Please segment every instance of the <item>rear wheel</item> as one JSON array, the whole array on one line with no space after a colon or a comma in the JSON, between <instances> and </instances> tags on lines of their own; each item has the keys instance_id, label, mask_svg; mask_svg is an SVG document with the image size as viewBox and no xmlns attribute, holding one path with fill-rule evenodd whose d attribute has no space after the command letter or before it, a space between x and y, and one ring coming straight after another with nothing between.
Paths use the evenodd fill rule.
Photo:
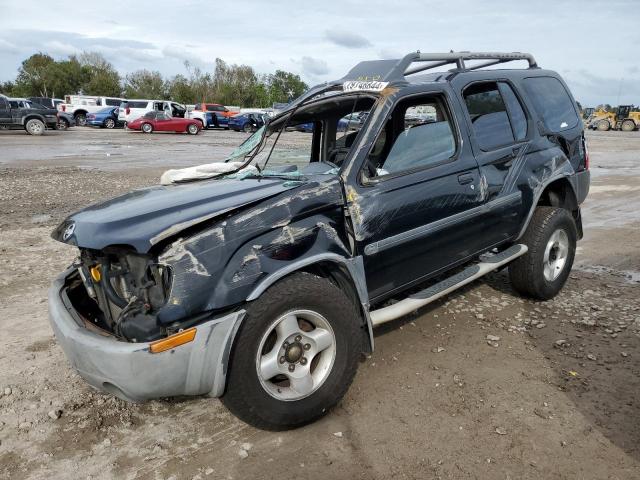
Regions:
<instances>
[{"instance_id":1,"label":"rear wheel","mask_svg":"<svg viewBox=\"0 0 640 480\"><path fill-rule=\"evenodd\" d=\"M43 134L45 130L45 124L41 120L37 119L29 119L25 125L25 130L31 135L38 136Z\"/></svg>"},{"instance_id":2,"label":"rear wheel","mask_svg":"<svg viewBox=\"0 0 640 480\"><path fill-rule=\"evenodd\" d=\"M596 128L600 131L607 131L611 128L610 124L608 120L602 120L598 121Z\"/></svg>"},{"instance_id":3,"label":"rear wheel","mask_svg":"<svg viewBox=\"0 0 640 480\"><path fill-rule=\"evenodd\" d=\"M636 127L635 123L631 120L626 120L622 122L621 129L622 131L631 132L629 131L634 131Z\"/></svg>"},{"instance_id":4,"label":"rear wheel","mask_svg":"<svg viewBox=\"0 0 640 480\"><path fill-rule=\"evenodd\" d=\"M116 123L114 119L112 118L107 118L104 123L105 128L110 129L116 128L115 127Z\"/></svg>"},{"instance_id":5,"label":"rear wheel","mask_svg":"<svg viewBox=\"0 0 640 480\"><path fill-rule=\"evenodd\" d=\"M253 126L249 123L245 123L243 127L243 131L246 133L250 133L253 132Z\"/></svg>"},{"instance_id":6,"label":"rear wheel","mask_svg":"<svg viewBox=\"0 0 640 480\"><path fill-rule=\"evenodd\" d=\"M277 430L296 428L325 415L345 394L355 375L362 343L358 312L354 305L338 287L326 280L308 273L296 273L271 286L261 297L249 304L232 351L226 392L221 401L240 419L258 428Z\"/></svg>"},{"instance_id":7,"label":"rear wheel","mask_svg":"<svg viewBox=\"0 0 640 480\"><path fill-rule=\"evenodd\" d=\"M66 131L69 127L69 126L68 122L64 119L60 118L57 123L56 126L56 130L62 131Z\"/></svg>"},{"instance_id":8,"label":"rear wheel","mask_svg":"<svg viewBox=\"0 0 640 480\"><path fill-rule=\"evenodd\" d=\"M197 125L195 124L189 124L187 128L187 132L192 135L197 135L199 131L199 129Z\"/></svg>"},{"instance_id":9,"label":"rear wheel","mask_svg":"<svg viewBox=\"0 0 640 480\"><path fill-rule=\"evenodd\" d=\"M152 133L153 131L153 127L152 125L148 123L144 123L143 125L142 123L141 129L143 133Z\"/></svg>"},{"instance_id":10,"label":"rear wheel","mask_svg":"<svg viewBox=\"0 0 640 480\"><path fill-rule=\"evenodd\" d=\"M81 126L85 126L87 122L86 119L86 114L84 113L78 113L74 116L76 123L76 125Z\"/></svg>"},{"instance_id":11,"label":"rear wheel","mask_svg":"<svg viewBox=\"0 0 640 480\"><path fill-rule=\"evenodd\" d=\"M570 212L564 209L552 207L537 207L526 231L521 240L529 249L527 253L517 259L509 265L509 274L512 285L519 292L525 295L542 300L552 299L563 287L569 275L575 256L577 233L575 222Z\"/></svg>"}]
</instances>

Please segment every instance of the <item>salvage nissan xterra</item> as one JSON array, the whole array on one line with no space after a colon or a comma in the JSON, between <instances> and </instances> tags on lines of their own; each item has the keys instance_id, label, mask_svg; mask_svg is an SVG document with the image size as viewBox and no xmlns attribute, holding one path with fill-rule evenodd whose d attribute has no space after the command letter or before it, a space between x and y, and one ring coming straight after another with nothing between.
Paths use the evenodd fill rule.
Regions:
<instances>
[{"instance_id":1,"label":"salvage nissan xterra","mask_svg":"<svg viewBox=\"0 0 640 480\"><path fill-rule=\"evenodd\" d=\"M55 239L79 247L79 259L54 281L49 296L51 322L58 341L75 369L94 387L130 401L181 395L218 396L234 414L251 424L264 429L291 429L321 417L343 397L354 377L361 352L373 351L373 327L406 315L491 271L507 266L515 290L542 301L554 297L567 280L582 231L580 207L589 190L589 161L578 108L559 74L539 68L530 54L456 52L430 55L416 51L399 60L365 61L355 66L344 78L312 88L244 142L226 162L165 173L161 185L133 192L70 215L52 234ZM286 140L286 127L313 123L307 149ZM488 69L511 61L528 62L525 68ZM343 119L362 118L357 127L337 128Z\"/></svg>"}]
</instances>

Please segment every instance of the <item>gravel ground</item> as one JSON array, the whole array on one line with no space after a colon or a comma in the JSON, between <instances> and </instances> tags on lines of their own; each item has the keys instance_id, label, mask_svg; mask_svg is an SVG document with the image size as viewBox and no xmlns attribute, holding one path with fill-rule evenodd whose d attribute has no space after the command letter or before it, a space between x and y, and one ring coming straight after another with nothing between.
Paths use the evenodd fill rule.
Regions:
<instances>
[{"instance_id":1,"label":"gravel ground","mask_svg":"<svg viewBox=\"0 0 640 480\"><path fill-rule=\"evenodd\" d=\"M77 128L66 134L54 132L36 139L17 132L0 132L3 154L0 160L0 355L0 478L135 478L174 479L299 477L333 479L439 478L624 479L640 478L640 319L640 133L589 133L593 180L592 191L584 207L585 239L580 243L574 270L565 289L552 301L537 304L514 295L503 272L496 273L412 315L377 330L375 354L363 360L353 386L340 406L321 421L296 431L276 433L258 431L231 417L218 400L203 398L164 400L132 405L92 390L70 369L48 326L46 294L51 278L73 259L75 251L50 239L49 232L67 214L87 204L157 181L163 169L221 158L244 138L243 134L213 130L194 137L171 135L144 136L118 131L101 131Z\"/></svg>"}]
</instances>

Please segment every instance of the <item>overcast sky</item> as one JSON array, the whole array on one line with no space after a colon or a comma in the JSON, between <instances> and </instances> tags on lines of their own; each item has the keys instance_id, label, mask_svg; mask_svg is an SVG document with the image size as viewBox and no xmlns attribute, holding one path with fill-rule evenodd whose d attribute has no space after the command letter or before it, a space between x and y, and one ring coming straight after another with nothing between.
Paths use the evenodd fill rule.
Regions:
<instances>
[{"instance_id":1,"label":"overcast sky","mask_svg":"<svg viewBox=\"0 0 640 480\"><path fill-rule=\"evenodd\" d=\"M401 57L411 51L435 52L452 50L525 51L533 53L541 66L559 71L568 82L577 100L585 105L640 103L640 0L487 0L377 1L327 0L323 2L293 1L133 0L84 1L0 0L0 81L13 79L22 60L40 50L58 59L84 50L101 52L122 74L144 68L170 75L184 72L183 61L188 60L206 70L211 70L214 58L219 57L228 62L249 64L263 74L279 68L298 73L309 84L342 77L354 63L366 59Z\"/></svg>"}]
</instances>

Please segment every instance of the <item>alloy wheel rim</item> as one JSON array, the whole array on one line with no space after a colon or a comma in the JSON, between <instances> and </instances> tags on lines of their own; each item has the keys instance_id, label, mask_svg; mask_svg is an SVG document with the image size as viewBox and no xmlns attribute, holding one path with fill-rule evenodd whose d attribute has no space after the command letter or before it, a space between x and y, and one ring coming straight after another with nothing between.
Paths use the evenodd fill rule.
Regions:
<instances>
[{"instance_id":1,"label":"alloy wheel rim","mask_svg":"<svg viewBox=\"0 0 640 480\"><path fill-rule=\"evenodd\" d=\"M567 234L563 229L558 229L550 237L545 248L543 260L544 266L543 270L545 279L550 282L551 282L557 279L563 271L566 264L569 251L569 242Z\"/></svg>"},{"instance_id":2,"label":"alloy wheel rim","mask_svg":"<svg viewBox=\"0 0 640 480\"><path fill-rule=\"evenodd\" d=\"M331 325L320 313L309 310L295 310L286 313L270 324L263 335L256 356L256 372L261 385L268 394L277 400L286 401L300 400L309 396L319 389L331 373L336 353L336 339Z\"/></svg>"}]
</instances>

